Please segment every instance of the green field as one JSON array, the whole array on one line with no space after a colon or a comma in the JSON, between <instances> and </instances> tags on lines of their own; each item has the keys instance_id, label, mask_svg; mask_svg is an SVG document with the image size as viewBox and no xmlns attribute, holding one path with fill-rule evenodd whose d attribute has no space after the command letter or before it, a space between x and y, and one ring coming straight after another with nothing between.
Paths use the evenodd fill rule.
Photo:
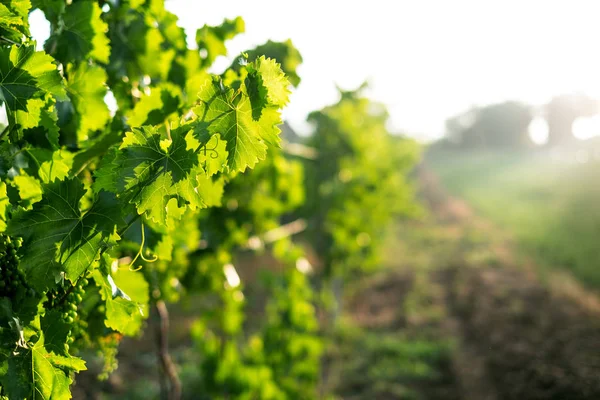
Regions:
<instances>
[{"instance_id":1,"label":"green field","mask_svg":"<svg viewBox=\"0 0 600 400\"><path fill-rule=\"evenodd\" d=\"M453 195L464 199L478 214L487 218L514 238L524 255L531 256L543 267L561 268L569 271L585 284L594 288L600 288L600 161L584 162L560 161L546 153L523 153L492 151L477 152L442 150L435 149L429 152L426 159L428 165L436 174L445 188Z\"/></svg>"}]
</instances>

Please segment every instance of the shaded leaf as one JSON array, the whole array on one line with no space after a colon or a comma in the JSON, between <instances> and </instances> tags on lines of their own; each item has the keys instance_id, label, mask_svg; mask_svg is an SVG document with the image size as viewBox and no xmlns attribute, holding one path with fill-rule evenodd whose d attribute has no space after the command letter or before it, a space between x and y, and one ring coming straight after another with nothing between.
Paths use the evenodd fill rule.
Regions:
<instances>
[{"instance_id":1,"label":"shaded leaf","mask_svg":"<svg viewBox=\"0 0 600 400\"><path fill-rule=\"evenodd\" d=\"M0 48L0 94L9 111L22 110L27 111L27 101L35 96L50 93L60 100L66 99L66 94L62 84L63 80L56 68L52 58L43 52L36 52L33 45L24 45L19 47L15 46Z\"/></svg>"},{"instance_id":2,"label":"shaded leaf","mask_svg":"<svg viewBox=\"0 0 600 400\"><path fill-rule=\"evenodd\" d=\"M199 158L194 148L189 147L186 137L192 126L186 125L171 131L171 140L167 139L154 128L145 126L139 129L135 128L127 134L119 151L112 154L112 159L103 164L96 174L96 181L94 186L97 191L101 188L120 193L123 198L136 205L139 214L146 213L148 217L157 222L166 222L166 206L170 198L176 197L185 203L195 203L196 199L184 197L187 192L179 192L178 188L185 186L197 187L194 171L198 170Z\"/></svg>"},{"instance_id":3,"label":"shaded leaf","mask_svg":"<svg viewBox=\"0 0 600 400\"><path fill-rule=\"evenodd\" d=\"M57 123L58 117L54 98L48 94L43 98L34 98L27 100L26 106L26 110L16 110L14 116L17 129L11 130L11 141L16 142L23 139L33 146L49 149L57 149L59 145L59 129Z\"/></svg>"},{"instance_id":4,"label":"shaded leaf","mask_svg":"<svg viewBox=\"0 0 600 400\"><path fill-rule=\"evenodd\" d=\"M63 181L56 181L43 186L43 199L34 205L31 210L19 210L9 222L7 232L11 235L20 236L24 239L20 266L24 272L29 283L39 292L55 286L55 277L61 272L65 272L68 279L75 281L92 263L97 257L100 250L116 240L116 227L123 223L120 215L121 211L114 196L105 192L101 192L90 209L83 214L79 208L79 203L85 192L82 184L76 178Z\"/></svg>"},{"instance_id":5,"label":"shaded leaf","mask_svg":"<svg viewBox=\"0 0 600 400\"><path fill-rule=\"evenodd\" d=\"M82 61L90 57L103 63L108 63L110 54L109 42L106 34L108 27L101 17L102 12L97 2L89 0L83 0L74 2L67 6L63 14L62 28L49 38L45 45L45 49L57 59L65 64L69 62L78 61Z\"/></svg>"},{"instance_id":6,"label":"shaded leaf","mask_svg":"<svg viewBox=\"0 0 600 400\"><path fill-rule=\"evenodd\" d=\"M98 66L82 63L76 68L69 65L68 72L67 90L77 114L77 136L79 140L86 140L90 132L98 131L103 129L109 121L111 117L108 107L104 101L107 91L106 82L107 78L105 70Z\"/></svg>"},{"instance_id":7,"label":"shaded leaf","mask_svg":"<svg viewBox=\"0 0 600 400\"><path fill-rule=\"evenodd\" d=\"M149 287L141 272L133 272L126 269L118 272L115 275L113 284L109 280L110 275L105 275L100 269L93 272L93 277L96 285L100 287L100 292L102 299L106 305L106 310L105 325L108 327L124 334L132 336L138 333L143 321L148 316ZM119 288L122 292L127 293L130 300L120 296L113 297L113 285ZM108 256L104 256L102 262L111 264L111 260Z\"/></svg>"},{"instance_id":8,"label":"shaded leaf","mask_svg":"<svg viewBox=\"0 0 600 400\"><path fill-rule=\"evenodd\" d=\"M29 0L4 0L0 5L0 36L19 43L22 41L23 36L30 36L28 18L28 14L31 7L31 4Z\"/></svg>"},{"instance_id":9,"label":"shaded leaf","mask_svg":"<svg viewBox=\"0 0 600 400\"><path fill-rule=\"evenodd\" d=\"M181 92L175 85L165 83L153 88L149 95L144 95L131 111L127 113L127 123L132 127L139 127L143 125L157 125L163 123L170 115L179 109Z\"/></svg>"}]
</instances>

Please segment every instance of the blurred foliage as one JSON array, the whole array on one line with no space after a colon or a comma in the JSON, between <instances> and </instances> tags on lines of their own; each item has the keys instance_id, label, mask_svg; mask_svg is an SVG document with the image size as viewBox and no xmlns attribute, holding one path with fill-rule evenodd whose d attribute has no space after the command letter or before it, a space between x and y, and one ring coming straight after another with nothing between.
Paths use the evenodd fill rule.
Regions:
<instances>
[{"instance_id":1,"label":"blurred foliage","mask_svg":"<svg viewBox=\"0 0 600 400\"><path fill-rule=\"evenodd\" d=\"M377 264L379 246L392 216L414 213L413 190L406 176L418 160L420 147L410 139L391 136L386 127L388 113L383 105L372 101L361 95L362 88L356 91L342 92L340 102L309 115L309 121L315 125L314 134L308 139L307 144L319 150L317 158L306 162L306 189L307 201L303 213L311 220L310 231L312 245L323 259L326 275L342 277L354 270L368 269Z\"/></svg>"},{"instance_id":2,"label":"blurred foliage","mask_svg":"<svg viewBox=\"0 0 600 400\"><path fill-rule=\"evenodd\" d=\"M529 134L529 126L535 114L539 114L546 120L548 127L548 135L547 146L554 146L574 143L573 124L577 118L595 116L600 110L598 101L588 96L581 94L557 95L547 104L538 110L531 106L515 101L511 101L479 107L474 107L464 112L447 119L445 129L445 139L437 144L449 147L470 148L488 148L521 149L534 147Z\"/></svg>"},{"instance_id":3,"label":"blurred foliage","mask_svg":"<svg viewBox=\"0 0 600 400\"><path fill-rule=\"evenodd\" d=\"M239 34L245 32L245 23L241 17L237 17L231 20L227 19L219 26L213 26L205 25L196 31L196 40L203 66L211 66L218 56L226 55L227 53L225 42L233 38Z\"/></svg>"},{"instance_id":4,"label":"blurred foliage","mask_svg":"<svg viewBox=\"0 0 600 400\"><path fill-rule=\"evenodd\" d=\"M253 61L258 57L263 56L274 59L281 64L281 67L291 84L296 87L300 84L301 79L296 70L303 60L301 55L290 39L283 42L278 42L269 40L265 43L245 52L248 56L248 61ZM240 68L239 62L234 62L230 68L235 70Z\"/></svg>"}]
</instances>

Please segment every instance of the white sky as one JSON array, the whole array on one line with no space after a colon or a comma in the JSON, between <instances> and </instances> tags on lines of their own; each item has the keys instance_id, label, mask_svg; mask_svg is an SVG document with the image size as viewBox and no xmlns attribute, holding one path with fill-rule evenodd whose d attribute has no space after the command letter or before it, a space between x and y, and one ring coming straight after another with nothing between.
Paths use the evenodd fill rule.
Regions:
<instances>
[{"instance_id":1,"label":"white sky","mask_svg":"<svg viewBox=\"0 0 600 400\"><path fill-rule=\"evenodd\" d=\"M410 133L424 139L441 136L446 118L473 105L515 99L542 105L554 95L574 91L600 96L600 1L507 0L497 1L472 0L450 1L401 1L381 0L359 1L306 0L302 1L236 0L206 2L197 0L167 0L167 8L178 15L181 23L193 38L196 29L204 24L218 24L226 17L242 16L246 22L246 34L231 41L229 47L232 57L269 39L280 40L290 38L303 55L304 63L299 71L302 81L285 113L292 126L303 133L308 129L304 121L307 113L337 100L335 84L349 90L367 79L371 84L370 96L387 104L390 110L392 128ZM221 60L220 67L230 64Z\"/></svg>"},{"instance_id":2,"label":"white sky","mask_svg":"<svg viewBox=\"0 0 600 400\"><path fill-rule=\"evenodd\" d=\"M216 72L220 72L241 52L267 41L291 39L305 60L299 70L302 80L283 115L300 134L310 131L305 121L307 114L337 100L336 84L345 89L353 89L367 79L370 83L369 96L386 104L391 112L390 128L423 139L437 138L443 134L445 119L472 106L513 99L536 105L544 104L554 95L578 91L600 98L600 1L504 0L418 0L321 1L229 0L207 2L200 0L166 0L166 7L179 16L192 44L196 29L205 24L218 25L225 18L244 17L247 31L228 43L231 59L217 59ZM47 37L47 23L41 15L33 13L31 19L33 37ZM599 119L597 124L579 124L582 136L594 135L600 127Z\"/></svg>"}]
</instances>

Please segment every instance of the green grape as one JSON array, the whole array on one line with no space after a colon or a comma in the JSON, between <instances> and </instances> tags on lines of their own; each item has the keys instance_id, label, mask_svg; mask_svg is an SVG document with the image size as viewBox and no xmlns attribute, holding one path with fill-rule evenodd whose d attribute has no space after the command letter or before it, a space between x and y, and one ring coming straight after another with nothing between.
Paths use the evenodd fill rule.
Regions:
<instances>
[{"instance_id":1,"label":"green grape","mask_svg":"<svg viewBox=\"0 0 600 400\"><path fill-rule=\"evenodd\" d=\"M18 269L19 259L18 261L17 251L21 246L22 242L20 238L14 239L4 234L0 234L0 297L14 297L20 288L28 288L23 273Z\"/></svg>"},{"instance_id":2,"label":"green grape","mask_svg":"<svg viewBox=\"0 0 600 400\"><path fill-rule=\"evenodd\" d=\"M69 325L70 328L65 346L65 350L76 350L76 342L78 338L82 336L81 326L84 324L79 314L79 307L82 301L85 290L85 286L89 284L88 280L84 278L80 278L73 287L68 285L56 288L48 292L46 306L47 309L54 309L58 311L63 322Z\"/></svg>"}]
</instances>

